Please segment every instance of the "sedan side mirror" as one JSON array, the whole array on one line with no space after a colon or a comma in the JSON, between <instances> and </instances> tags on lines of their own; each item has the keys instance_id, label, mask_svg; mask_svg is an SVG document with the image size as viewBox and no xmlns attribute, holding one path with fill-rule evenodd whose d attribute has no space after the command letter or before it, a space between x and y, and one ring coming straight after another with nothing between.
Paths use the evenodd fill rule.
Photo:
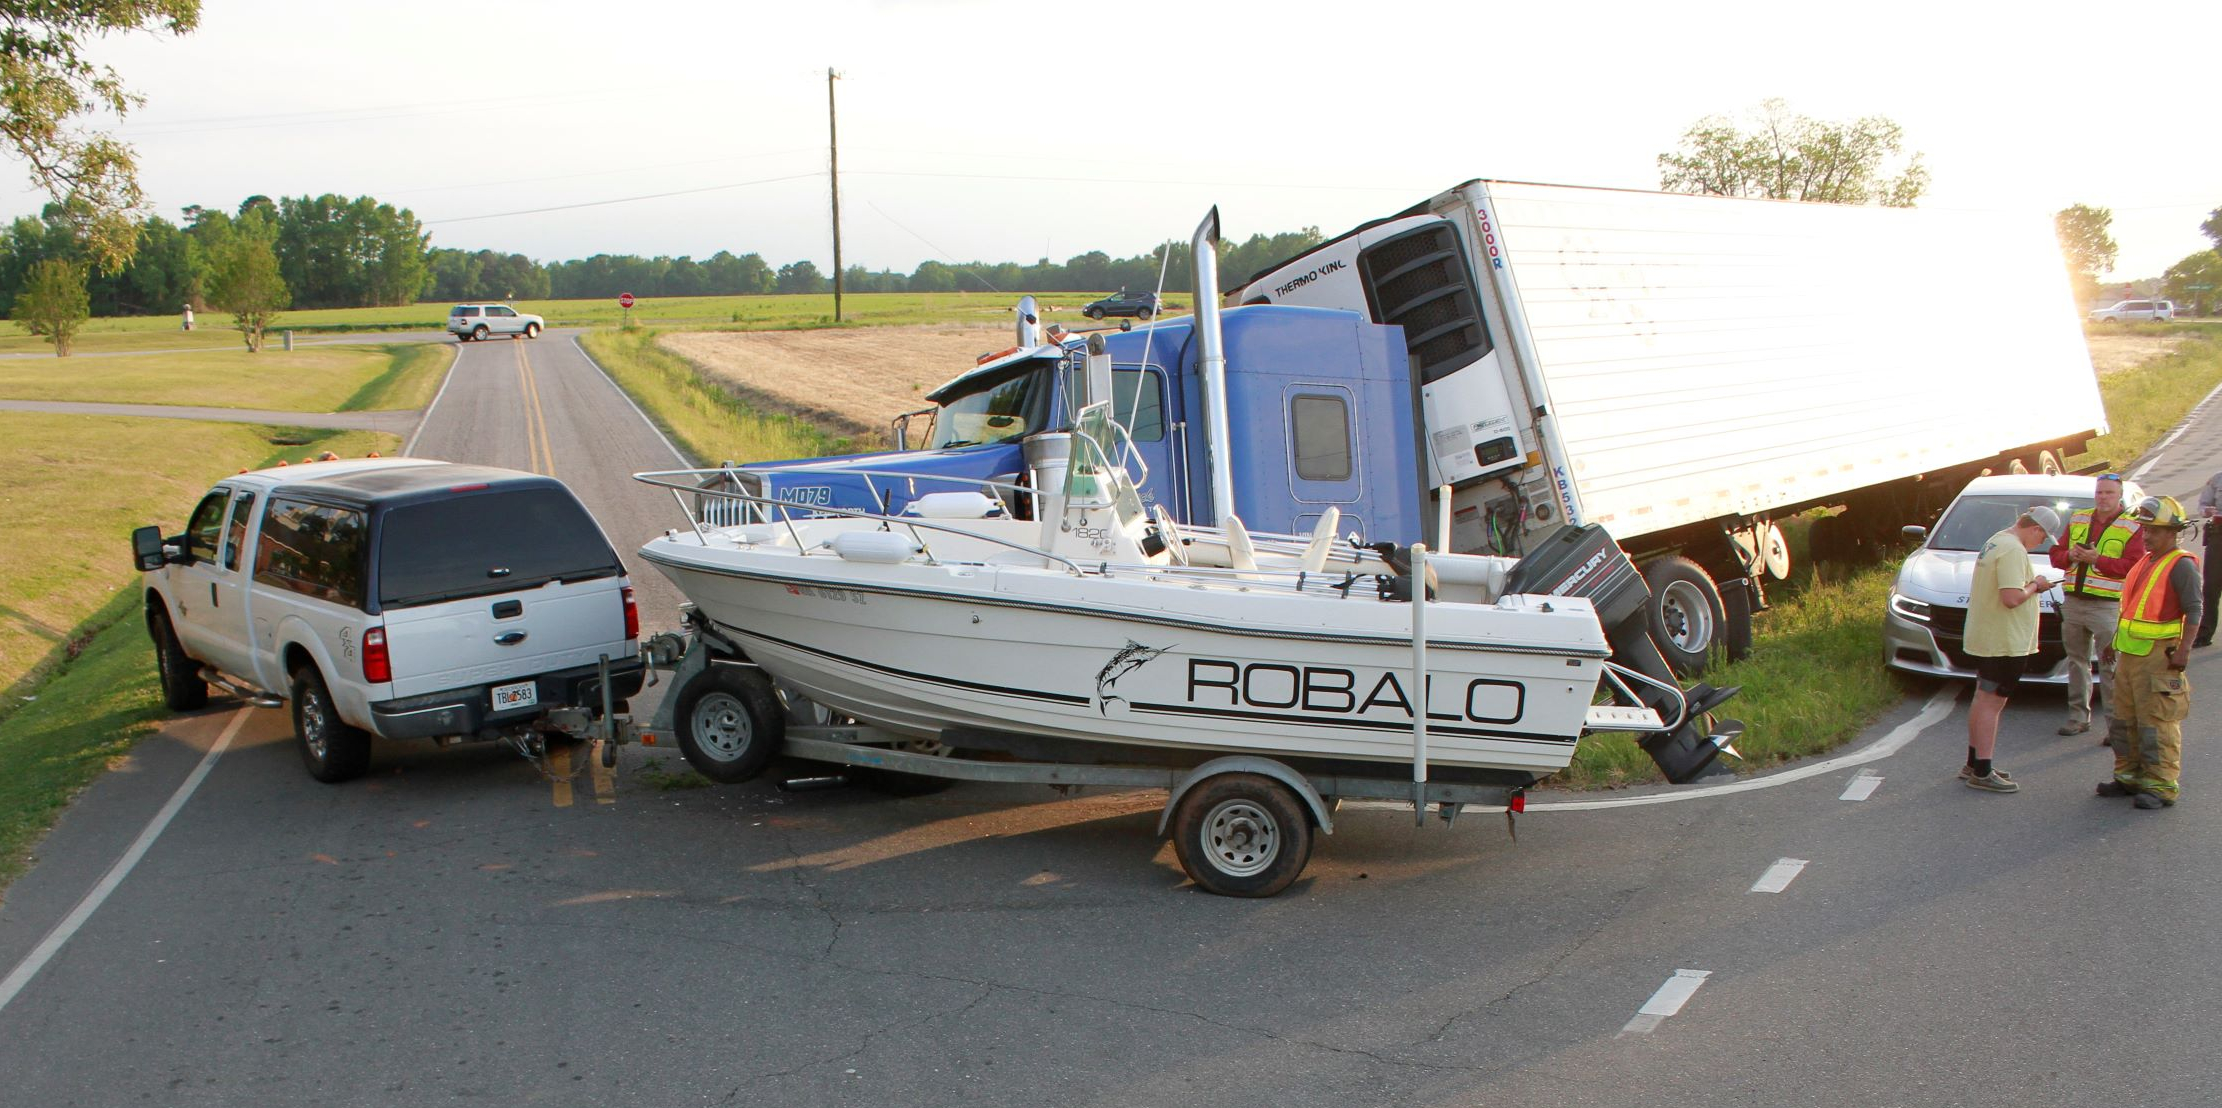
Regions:
<instances>
[{"instance_id":1,"label":"sedan side mirror","mask_svg":"<svg viewBox=\"0 0 2222 1108\"><path fill-rule=\"evenodd\" d=\"M1907 525L1902 528L1902 535L1909 541L1918 543L1924 541L1928 532L1928 528L1921 525Z\"/></svg>"},{"instance_id":2,"label":"sedan side mirror","mask_svg":"<svg viewBox=\"0 0 2222 1108\"><path fill-rule=\"evenodd\" d=\"M144 526L134 530L131 537L134 560L138 569L142 571L160 570L169 560L159 528L152 526Z\"/></svg>"}]
</instances>

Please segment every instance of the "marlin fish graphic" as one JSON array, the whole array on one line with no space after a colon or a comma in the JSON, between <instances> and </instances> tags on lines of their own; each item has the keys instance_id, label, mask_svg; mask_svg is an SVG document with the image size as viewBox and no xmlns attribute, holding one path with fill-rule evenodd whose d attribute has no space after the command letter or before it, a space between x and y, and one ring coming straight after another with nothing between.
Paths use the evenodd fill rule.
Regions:
<instances>
[{"instance_id":1,"label":"marlin fish graphic","mask_svg":"<svg viewBox=\"0 0 2222 1108\"><path fill-rule=\"evenodd\" d=\"M1173 647L1151 648L1129 639L1125 647L1116 652L1097 676L1099 713L1107 716L1109 703L1115 700L1124 703L1130 703L1124 698L1113 695L1111 688L1119 679Z\"/></svg>"}]
</instances>

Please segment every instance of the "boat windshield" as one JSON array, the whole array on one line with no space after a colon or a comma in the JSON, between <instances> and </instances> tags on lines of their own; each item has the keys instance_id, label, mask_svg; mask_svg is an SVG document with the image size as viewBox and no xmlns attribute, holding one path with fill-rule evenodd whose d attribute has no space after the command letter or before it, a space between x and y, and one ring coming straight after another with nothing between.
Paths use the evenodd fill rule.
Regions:
<instances>
[{"instance_id":1,"label":"boat windshield","mask_svg":"<svg viewBox=\"0 0 2222 1108\"><path fill-rule=\"evenodd\" d=\"M1944 551L1977 551L1991 536L2012 525L2021 514L2033 505L2049 505L2065 520L2076 510L2094 507L2091 498L2054 497L2032 494L2010 495L1960 496L1939 521L1927 543L1928 549ZM2032 553L2047 554L2053 545L2050 538Z\"/></svg>"},{"instance_id":2,"label":"boat windshield","mask_svg":"<svg viewBox=\"0 0 2222 1108\"><path fill-rule=\"evenodd\" d=\"M964 391L942 397L942 408L937 412L927 450L1014 441L1043 430L1050 419L1051 371L1057 363L1055 359L1030 359L964 384Z\"/></svg>"},{"instance_id":3,"label":"boat windshield","mask_svg":"<svg viewBox=\"0 0 2222 1108\"><path fill-rule=\"evenodd\" d=\"M1113 460L1122 457L1115 436L1123 434L1111 418L1109 403L1097 403L1084 408L1076 421L1072 452L1067 476L1066 495L1074 500L1099 502L1108 494L1117 515L1122 521L1136 519L1142 515L1143 509L1133 481L1122 479L1124 473Z\"/></svg>"}]
</instances>

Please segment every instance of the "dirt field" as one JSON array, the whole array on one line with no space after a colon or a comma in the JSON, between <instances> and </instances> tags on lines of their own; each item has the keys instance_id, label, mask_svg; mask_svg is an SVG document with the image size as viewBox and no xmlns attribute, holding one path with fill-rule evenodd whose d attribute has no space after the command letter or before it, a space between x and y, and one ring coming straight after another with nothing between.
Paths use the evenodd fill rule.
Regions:
<instances>
[{"instance_id":1,"label":"dirt field","mask_svg":"<svg viewBox=\"0 0 2222 1108\"><path fill-rule=\"evenodd\" d=\"M664 336L660 342L761 410L793 413L835 434L883 438L894 415L926 407L925 394L971 367L980 353L1004 349L1013 343L1009 323L899 326L830 330L676 333ZM2088 337L2092 359L2102 376L2172 352L2186 339L2179 335L2096 334Z\"/></svg>"},{"instance_id":2,"label":"dirt field","mask_svg":"<svg viewBox=\"0 0 2222 1108\"><path fill-rule=\"evenodd\" d=\"M835 434L883 438L894 416L926 407L925 394L971 368L981 353L1001 350L1014 344L1010 323L996 325L958 324L791 331L679 333L663 336L660 344L692 362L707 378L723 384L761 410L796 414Z\"/></svg>"}]
</instances>

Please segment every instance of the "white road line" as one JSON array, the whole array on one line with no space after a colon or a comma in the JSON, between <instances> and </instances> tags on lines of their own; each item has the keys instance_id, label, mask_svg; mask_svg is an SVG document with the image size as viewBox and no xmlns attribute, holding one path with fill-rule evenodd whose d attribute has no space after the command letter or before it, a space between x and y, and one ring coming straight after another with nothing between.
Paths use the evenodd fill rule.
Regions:
<instances>
[{"instance_id":1,"label":"white road line","mask_svg":"<svg viewBox=\"0 0 2222 1108\"><path fill-rule=\"evenodd\" d=\"M412 456L418 441L429 422L433 412L454 377L454 371L459 363L462 345L459 340L454 346L455 352L448 370L434 399L421 414L419 423L401 452L402 456Z\"/></svg>"},{"instance_id":2,"label":"white road line","mask_svg":"<svg viewBox=\"0 0 2222 1108\"><path fill-rule=\"evenodd\" d=\"M1778 893L1784 890L1802 871L1810 863L1801 859L1783 858L1773 864L1748 891L1755 893Z\"/></svg>"},{"instance_id":3,"label":"white road line","mask_svg":"<svg viewBox=\"0 0 2222 1108\"><path fill-rule=\"evenodd\" d=\"M1648 1034L1667 1018L1676 1015L1708 977L1711 971L1684 969L1678 969L1639 1009L1639 1013L1622 1028L1621 1035Z\"/></svg>"},{"instance_id":4,"label":"white road line","mask_svg":"<svg viewBox=\"0 0 2222 1108\"><path fill-rule=\"evenodd\" d=\"M1863 801L1871 797L1883 780L1882 776L1863 773L1853 777L1839 799L1846 801Z\"/></svg>"},{"instance_id":5,"label":"white road line","mask_svg":"<svg viewBox=\"0 0 2222 1108\"><path fill-rule=\"evenodd\" d=\"M679 462L682 468L695 466L695 462L687 458L633 399L584 348L578 337L574 334L571 339L581 355L610 383L612 387L658 437Z\"/></svg>"},{"instance_id":6,"label":"white road line","mask_svg":"<svg viewBox=\"0 0 2222 1108\"><path fill-rule=\"evenodd\" d=\"M4 1010L123 881L197 789L247 719L252 708L239 708L209 751L108 873L6 978L0 981L0 1010Z\"/></svg>"}]
</instances>

